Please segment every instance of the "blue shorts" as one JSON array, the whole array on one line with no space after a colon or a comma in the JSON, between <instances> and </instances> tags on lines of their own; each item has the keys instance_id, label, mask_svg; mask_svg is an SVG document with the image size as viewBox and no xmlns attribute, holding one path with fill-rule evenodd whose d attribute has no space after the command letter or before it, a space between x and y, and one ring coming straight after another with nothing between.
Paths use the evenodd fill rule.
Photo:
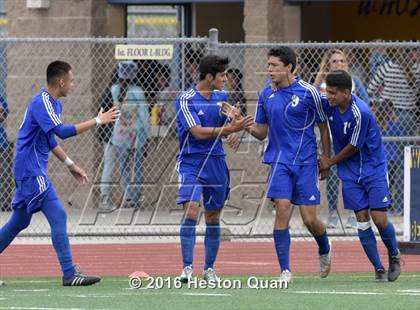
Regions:
<instances>
[{"instance_id":1,"label":"blue shorts","mask_svg":"<svg viewBox=\"0 0 420 310\"><path fill-rule=\"evenodd\" d=\"M381 177L374 177L361 179L360 181L342 180L342 187L344 208L355 211L368 208L372 209L385 208L389 207L390 203L390 197L388 185L388 180L386 174Z\"/></svg>"},{"instance_id":2,"label":"blue shorts","mask_svg":"<svg viewBox=\"0 0 420 310\"><path fill-rule=\"evenodd\" d=\"M28 214L36 213L41 210L43 202L58 199L58 197L53 186L51 182L47 176L37 176L35 177L27 177L22 180L16 180L15 182L16 188L15 186L14 196L11 205L12 209L21 208L26 208Z\"/></svg>"},{"instance_id":3,"label":"blue shorts","mask_svg":"<svg viewBox=\"0 0 420 310\"><path fill-rule=\"evenodd\" d=\"M224 202L228 199L230 189L229 186L230 181L228 168L224 156L213 156L191 155L181 159L177 164L179 190L177 200L177 204L181 204L192 201L200 203L201 199L201 195L203 195L203 202L205 210L216 210L220 209L224 206Z\"/></svg>"},{"instance_id":4,"label":"blue shorts","mask_svg":"<svg viewBox=\"0 0 420 310\"><path fill-rule=\"evenodd\" d=\"M289 165L281 163L273 163L271 166L267 197L273 199L287 199L296 205L318 205L320 202L320 196L317 165Z\"/></svg>"}]
</instances>

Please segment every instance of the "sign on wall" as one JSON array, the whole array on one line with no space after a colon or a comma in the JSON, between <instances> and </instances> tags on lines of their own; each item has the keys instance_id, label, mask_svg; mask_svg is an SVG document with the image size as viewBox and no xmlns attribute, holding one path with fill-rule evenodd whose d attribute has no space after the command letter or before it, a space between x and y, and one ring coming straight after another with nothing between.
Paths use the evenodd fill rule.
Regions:
<instances>
[{"instance_id":1,"label":"sign on wall","mask_svg":"<svg viewBox=\"0 0 420 310\"><path fill-rule=\"evenodd\" d=\"M174 51L173 45L126 45L122 44L120 45L116 45L115 50L115 58L118 60L167 60L173 58L173 49Z\"/></svg>"}]
</instances>

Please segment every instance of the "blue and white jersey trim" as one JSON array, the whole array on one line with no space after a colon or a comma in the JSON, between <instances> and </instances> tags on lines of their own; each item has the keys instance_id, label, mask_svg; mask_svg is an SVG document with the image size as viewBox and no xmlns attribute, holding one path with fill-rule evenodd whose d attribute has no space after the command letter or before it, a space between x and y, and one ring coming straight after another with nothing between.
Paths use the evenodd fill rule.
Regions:
<instances>
[{"instance_id":1,"label":"blue and white jersey trim","mask_svg":"<svg viewBox=\"0 0 420 310\"><path fill-rule=\"evenodd\" d=\"M42 95L43 102L46 110L52 121L56 126L62 123L60 119L54 111L49 96L50 96L47 92L43 92Z\"/></svg>"},{"instance_id":2,"label":"blue and white jersey trim","mask_svg":"<svg viewBox=\"0 0 420 310\"><path fill-rule=\"evenodd\" d=\"M189 109L188 104L188 99L193 97L195 94L195 93L194 89L192 89L190 90L182 95L181 94L180 101L180 105L182 113L183 113L189 127L190 128L191 128L197 125Z\"/></svg>"}]
</instances>

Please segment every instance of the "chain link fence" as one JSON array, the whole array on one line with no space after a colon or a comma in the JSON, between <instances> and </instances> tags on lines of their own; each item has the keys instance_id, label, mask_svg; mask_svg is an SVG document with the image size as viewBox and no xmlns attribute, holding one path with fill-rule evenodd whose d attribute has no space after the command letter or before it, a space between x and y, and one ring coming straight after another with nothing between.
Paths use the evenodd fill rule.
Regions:
<instances>
[{"instance_id":1,"label":"chain link fence","mask_svg":"<svg viewBox=\"0 0 420 310\"><path fill-rule=\"evenodd\" d=\"M231 60L226 87L231 103L240 102L243 113L254 114L259 91L268 81L266 70L267 49L286 44L231 44L217 42L217 31L210 31L209 38L151 39L0 39L0 94L3 98L0 117L0 203L0 225L4 224L10 215L9 208L13 192L13 162L14 142L28 102L45 84L45 71L48 64L57 58L72 64L76 88L67 98L63 98L63 123L77 123L96 116L98 110L116 104L122 107L123 103L118 101L119 90L124 89L133 96L139 110L145 112L136 140L142 142L121 150L115 126L105 126L59 143L72 159L89 173L91 184L79 186L61 163L55 157L50 160L49 175L69 214L69 231L72 236L110 236L124 238L131 236L149 236L154 239L177 236L183 209L175 203L178 188L175 158L178 148L173 102L180 91L187 89L197 80L199 59L210 52L228 56ZM354 92L368 101L377 118L384 136L385 149L388 161L392 204L390 212L398 232L402 234L403 192L403 146L419 143L419 119L420 44L416 42L389 42L353 43L286 43L296 50L300 60L297 74L322 90L325 74L339 63L354 76ZM234 151L226 147L227 159L231 174L231 194L222 214L223 234L231 237L246 238L271 236L274 217L273 204L265 198L269 168L261 163L265 142L260 142L241 132L241 146ZM356 231L353 220L342 206L341 191L338 178L334 175L326 182L321 182L322 199L319 214L329 226L329 234L338 236L355 235ZM172 59L152 60L117 61L115 48L119 44L152 45L173 45ZM43 216L35 215L32 224L22 235L49 236L49 226ZM293 236L310 236L296 210L292 218L291 229ZM204 228L204 217L200 215L199 230Z\"/></svg>"}]
</instances>

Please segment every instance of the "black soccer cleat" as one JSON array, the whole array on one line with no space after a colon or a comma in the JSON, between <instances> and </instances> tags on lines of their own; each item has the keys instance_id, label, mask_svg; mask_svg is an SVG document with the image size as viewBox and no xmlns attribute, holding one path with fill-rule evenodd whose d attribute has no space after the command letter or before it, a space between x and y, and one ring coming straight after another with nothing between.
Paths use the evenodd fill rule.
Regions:
<instances>
[{"instance_id":1,"label":"black soccer cleat","mask_svg":"<svg viewBox=\"0 0 420 310\"><path fill-rule=\"evenodd\" d=\"M76 272L72 277L68 278L67 279L63 277L63 286L89 286L101 281L101 278L96 276L90 276L84 275L80 272Z\"/></svg>"},{"instance_id":2,"label":"black soccer cleat","mask_svg":"<svg viewBox=\"0 0 420 310\"><path fill-rule=\"evenodd\" d=\"M399 276L401 272L400 259L400 252L399 249L397 255L389 257L389 264L388 277L388 281L392 282L398 279Z\"/></svg>"},{"instance_id":3,"label":"black soccer cleat","mask_svg":"<svg viewBox=\"0 0 420 310\"><path fill-rule=\"evenodd\" d=\"M386 282L387 280L387 275L385 270L383 269L376 269L375 272L375 281L378 282Z\"/></svg>"}]
</instances>

